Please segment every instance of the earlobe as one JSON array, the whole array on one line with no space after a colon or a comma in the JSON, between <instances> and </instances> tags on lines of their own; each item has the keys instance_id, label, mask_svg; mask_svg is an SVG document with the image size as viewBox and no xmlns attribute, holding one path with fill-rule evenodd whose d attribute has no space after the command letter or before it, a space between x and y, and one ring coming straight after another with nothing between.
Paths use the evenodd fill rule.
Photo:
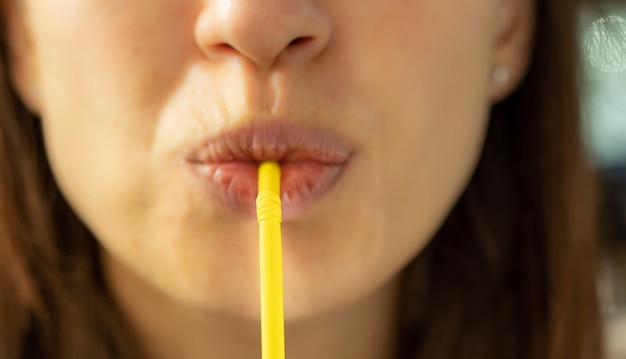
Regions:
<instances>
[{"instance_id":1,"label":"earlobe","mask_svg":"<svg viewBox=\"0 0 626 359\"><path fill-rule=\"evenodd\" d=\"M10 82L19 97L27 108L34 113L39 113L39 88L37 71L34 50L24 10L18 1L7 1L8 4L2 7L2 18L4 26L3 40L5 44L6 53L5 58L7 62L6 67Z\"/></svg>"},{"instance_id":2,"label":"earlobe","mask_svg":"<svg viewBox=\"0 0 626 359\"><path fill-rule=\"evenodd\" d=\"M497 103L511 94L519 85L526 73L532 53L534 28L535 0L501 0L501 9L497 23L494 45L493 68L491 76L491 91L490 96L492 103ZM505 67L507 75L505 79L501 72Z\"/></svg>"}]
</instances>

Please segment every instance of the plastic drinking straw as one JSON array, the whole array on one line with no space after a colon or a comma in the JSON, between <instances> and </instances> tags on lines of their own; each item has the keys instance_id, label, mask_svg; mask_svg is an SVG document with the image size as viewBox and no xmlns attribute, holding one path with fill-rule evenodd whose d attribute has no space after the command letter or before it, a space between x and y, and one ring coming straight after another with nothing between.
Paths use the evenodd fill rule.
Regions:
<instances>
[{"instance_id":1,"label":"plastic drinking straw","mask_svg":"<svg viewBox=\"0 0 626 359\"><path fill-rule=\"evenodd\" d=\"M259 225L260 267L261 317L262 359L285 359L283 285L281 234L281 224L282 218L280 198L280 166L274 162L262 162L259 168L258 177L258 195L256 200L257 216Z\"/></svg>"}]
</instances>

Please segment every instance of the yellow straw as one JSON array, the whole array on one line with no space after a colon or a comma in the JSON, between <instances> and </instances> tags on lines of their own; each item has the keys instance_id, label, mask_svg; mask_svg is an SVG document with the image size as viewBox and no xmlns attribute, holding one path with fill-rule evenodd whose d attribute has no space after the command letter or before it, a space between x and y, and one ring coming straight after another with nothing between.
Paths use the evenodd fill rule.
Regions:
<instances>
[{"instance_id":1,"label":"yellow straw","mask_svg":"<svg viewBox=\"0 0 626 359\"><path fill-rule=\"evenodd\" d=\"M280 197L280 166L274 162L264 162L259 166L258 187L258 196L256 202L260 236L260 257L261 313L262 359L285 359L284 328L283 283L282 267L281 224L282 219Z\"/></svg>"}]
</instances>

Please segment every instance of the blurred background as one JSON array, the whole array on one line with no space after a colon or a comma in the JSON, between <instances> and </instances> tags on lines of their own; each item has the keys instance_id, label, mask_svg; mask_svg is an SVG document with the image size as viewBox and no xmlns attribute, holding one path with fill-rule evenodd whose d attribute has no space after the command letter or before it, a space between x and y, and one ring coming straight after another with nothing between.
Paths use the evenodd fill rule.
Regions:
<instances>
[{"instance_id":1,"label":"blurred background","mask_svg":"<svg viewBox=\"0 0 626 359\"><path fill-rule=\"evenodd\" d=\"M605 187L605 206L606 232L604 236L604 259L599 290L606 325L607 359L626 359L626 2L616 3L603 4L602 8L588 9L582 13L579 39L581 50L583 70L581 76L583 96L584 131L583 135L590 151L590 163L600 171Z\"/></svg>"}]
</instances>

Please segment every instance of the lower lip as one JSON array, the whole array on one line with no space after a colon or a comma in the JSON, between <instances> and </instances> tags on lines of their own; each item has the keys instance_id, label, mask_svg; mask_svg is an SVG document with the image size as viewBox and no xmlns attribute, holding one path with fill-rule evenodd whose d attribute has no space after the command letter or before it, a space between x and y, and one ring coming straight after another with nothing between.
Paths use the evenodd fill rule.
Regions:
<instances>
[{"instance_id":1,"label":"lower lip","mask_svg":"<svg viewBox=\"0 0 626 359\"><path fill-rule=\"evenodd\" d=\"M283 221L293 220L302 215L318 201L324 194L328 192L337 181L346 164L329 164L312 161L299 161L281 164L281 188L280 192ZM258 163L237 161L232 162L213 164L192 164L193 171L200 179L203 186L221 203L232 210L247 217L256 217L256 207L255 203L258 189Z\"/></svg>"}]
</instances>

